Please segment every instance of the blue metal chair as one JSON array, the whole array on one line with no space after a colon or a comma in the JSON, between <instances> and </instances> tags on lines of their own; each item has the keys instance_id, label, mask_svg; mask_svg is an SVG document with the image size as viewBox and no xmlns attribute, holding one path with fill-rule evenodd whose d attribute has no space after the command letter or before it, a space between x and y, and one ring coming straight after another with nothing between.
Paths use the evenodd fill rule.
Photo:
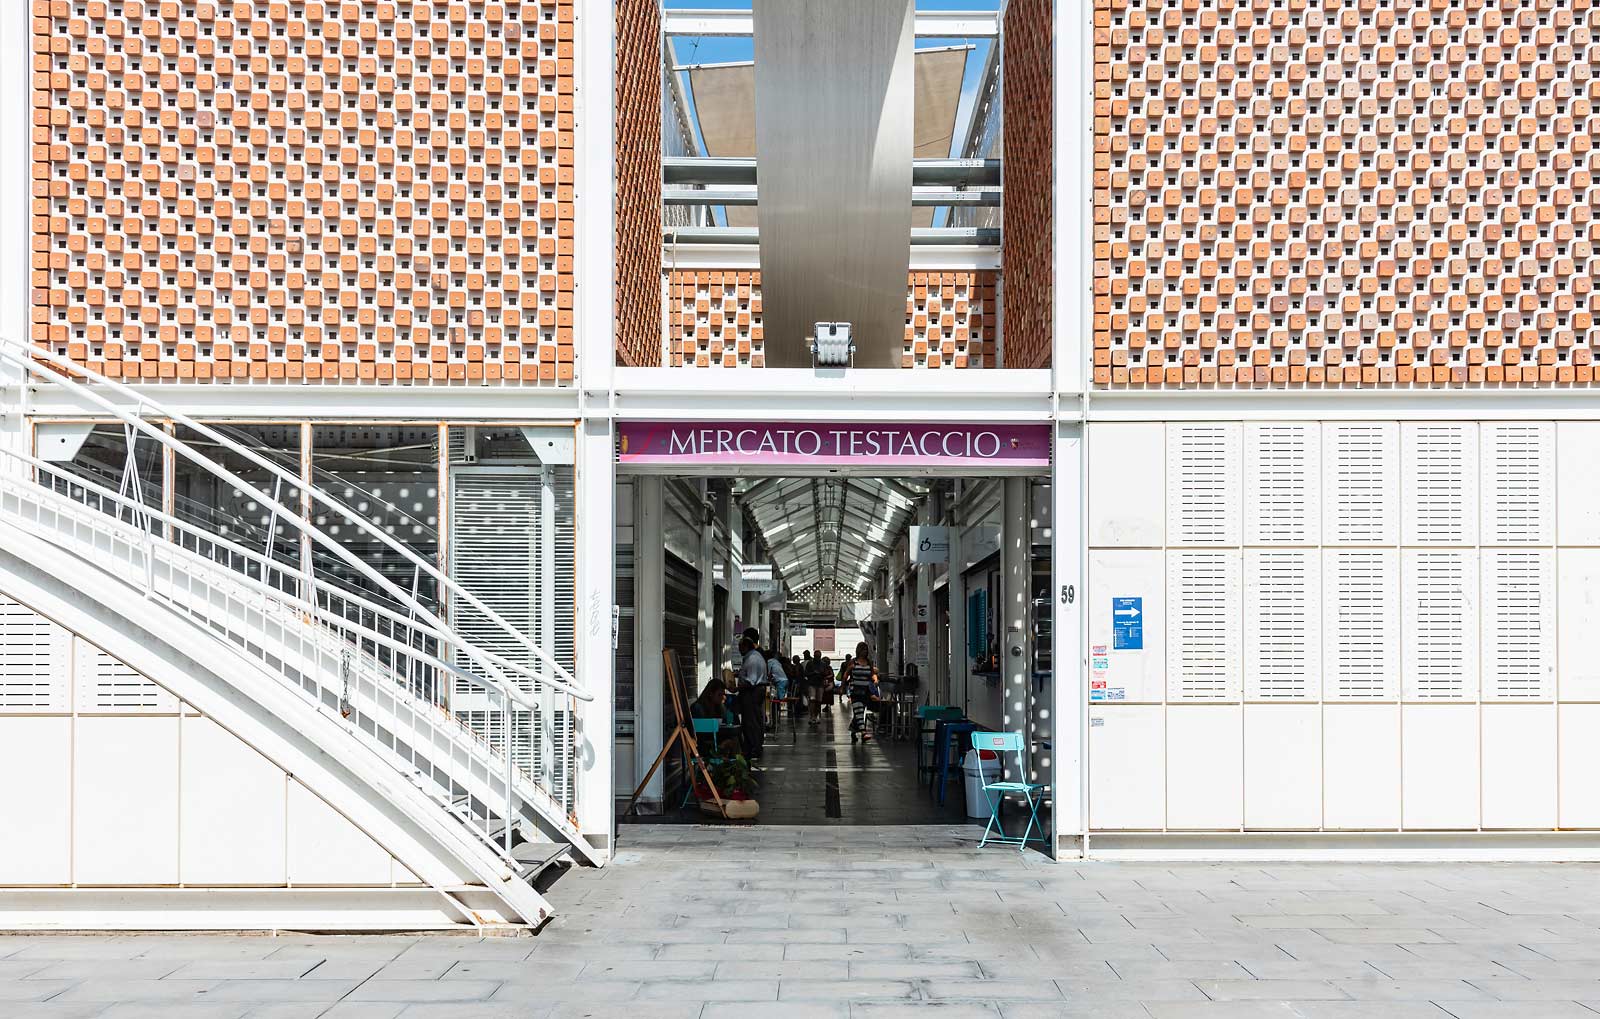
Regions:
<instances>
[{"instance_id":1,"label":"blue metal chair","mask_svg":"<svg viewBox=\"0 0 1600 1019\"><path fill-rule=\"evenodd\" d=\"M702 737L710 737L711 750L710 755L701 753L708 767L722 764L717 738L723 723L720 719L694 717L690 719L697 744L701 743ZM684 798L680 807L687 806L693 796L694 788L695 772L691 764L687 778Z\"/></svg>"},{"instance_id":2,"label":"blue metal chair","mask_svg":"<svg viewBox=\"0 0 1600 1019\"><path fill-rule=\"evenodd\" d=\"M985 783L983 787L991 808L991 816L979 848L987 844L993 831L999 831L993 840L1002 844L1015 844L1023 851L1029 841L1045 842L1045 835L1037 817L1037 807L1043 801L1044 784L1024 781L1004 781L1006 753L1015 753L1017 774L1023 774L1023 737L1021 733L972 732L971 741L974 750L995 752L1001 761L1001 781ZM1031 810L1028 824L1021 838L1007 836L1000 820L1000 811L1006 794L1021 794ZM1029 836L1035 827L1039 828L1041 834L1034 839Z\"/></svg>"},{"instance_id":3,"label":"blue metal chair","mask_svg":"<svg viewBox=\"0 0 1600 1019\"><path fill-rule=\"evenodd\" d=\"M975 722L938 720L936 724L933 770L935 777L937 802L942 806L945 802L952 763L957 774L960 775L960 741L963 736L977 731L979 727Z\"/></svg>"},{"instance_id":4,"label":"blue metal chair","mask_svg":"<svg viewBox=\"0 0 1600 1019\"><path fill-rule=\"evenodd\" d=\"M934 743L938 720L959 720L963 712L958 707L943 705L924 705L916 709L916 759L919 781L922 774L932 770L935 747ZM925 756L928 763L924 763Z\"/></svg>"}]
</instances>

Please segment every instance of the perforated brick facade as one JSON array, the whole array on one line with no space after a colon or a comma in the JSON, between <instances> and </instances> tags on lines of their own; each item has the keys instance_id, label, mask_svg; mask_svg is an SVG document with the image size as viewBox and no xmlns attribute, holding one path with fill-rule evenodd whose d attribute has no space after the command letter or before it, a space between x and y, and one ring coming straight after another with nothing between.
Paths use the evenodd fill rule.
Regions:
<instances>
[{"instance_id":1,"label":"perforated brick facade","mask_svg":"<svg viewBox=\"0 0 1600 1019\"><path fill-rule=\"evenodd\" d=\"M618 363L631 366L660 366L662 354L661 266L662 262L662 50L659 0L620 0L616 5L615 170L616 348Z\"/></svg>"},{"instance_id":2,"label":"perforated brick facade","mask_svg":"<svg viewBox=\"0 0 1600 1019\"><path fill-rule=\"evenodd\" d=\"M759 367L763 365L760 271L674 271L669 274L669 365L676 367ZM991 271L911 272L908 282L903 368L965 368L994 367L996 359L996 274Z\"/></svg>"},{"instance_id":3,"label":"perforated brick facade","mask_svg":"<svg viewBox=\"0 0 1600 1019\"><path fill-rule=\"evenodd\" d=\"M1397 386L1546 385L1594 383L1595 188L1594 183L1599 10L1591 0L1323 0L1184 1L1095 0L1095 384L1111 387L1321 385Z\"/></svg>"},{"instance_id":4,"label":"perforated brick facade","mask_svg":"<svg viewBox=\"0 0 1600 1019\"><path fill-rule=\"evenodd\" d=\"M1005 367L1036 368L1049 366L1052 348L1053 256L1053 195L1052 0L1011 0L1006 7L1002 96L1004 181L1003 212L1004 328Z\"/></svg>"},{"instance_id":5,"label":"perforated brick facade","mask_svg":"<svg viewBox=\"0 0 1600 1019\"><path fill-rule=\"evenodd\" d=\"M253 2L33 0L33 340L117 376L154 380L566 383L573 377L574 7L554 0L406 0Z\"/></svg>"}]
</instances>

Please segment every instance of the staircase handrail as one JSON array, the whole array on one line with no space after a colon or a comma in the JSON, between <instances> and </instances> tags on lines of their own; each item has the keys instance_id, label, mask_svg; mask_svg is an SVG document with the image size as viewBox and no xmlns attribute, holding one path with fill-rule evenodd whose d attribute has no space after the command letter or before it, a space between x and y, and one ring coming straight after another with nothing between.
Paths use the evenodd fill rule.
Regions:
<instances>
[{"instance_id":1,"label":"staircase handrail","mask_svg":"<svg viewBox=\"0 0 1600 1019\"><path fill-rule=\"evenodd\" d=\"M280 519L332 553L432 625L454 635L454 631L428 607L397 586L293 509L144 419L146 410L198 433L337 511L345 520L405 559L408 563L493 622L557 676L542 676L540 680L581 701L593 701L593 694L581 689L573 674L487 604L338 499L221 432L77 362L27 342L0 337L0 360L89 402L215 476L245 492L280 514ZM136 404L138 412L126 410L89 386L73 379L76 374ZM452 642L474 658L488 652L455 635Z\"/></svg>"},{"instance_id":2,"label":"staircase handrail","mask_svg":"<svg viewBox=\"0 0 1600 1019\"><path fill-rule=\"evenodd\" d=\"M150 509L142 503L29 454L0 448L0 457L17 460L95 494L99 498L127 508L155 522L192 535L270 571L287 574L295 572L286 565L162 511ZM513 684L501 684L488 677L468 672L445 660L339 614L339 628L391 650L405 652L476 686L503 694L519 706L533 711L540 705ZM326 614L315 601L244 574L227 570L218 563L167 539L153 538L173 547L176 554L230 573L229 581L316 618ZM457 637L323 581L309 578L313 588L356 605L361 610L438 641L443 647L460 646ZM536 683L544 681L536 672L479 647L474 650L507 671ZM84 504L47 485L29 482L38 497L76 508L83 509ZM17 480L0 473L0 486ZM131 526L110 518L125 527Z\"/></svg>"}]
</instances>

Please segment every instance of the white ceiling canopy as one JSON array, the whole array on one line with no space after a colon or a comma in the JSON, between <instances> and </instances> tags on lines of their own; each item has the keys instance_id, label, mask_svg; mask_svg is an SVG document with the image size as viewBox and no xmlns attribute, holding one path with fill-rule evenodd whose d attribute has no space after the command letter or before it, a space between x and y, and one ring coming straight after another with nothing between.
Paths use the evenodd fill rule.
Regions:
<instances>
[{"instance_id":1,"label":"white ceiling canopy","mask_svg":"<svg viewBox=\"0 0 1600 1019\"><path fill-rule=\"evenodd\" d=\"M922 484L902 480L832 477L824 478L768 478L734 489L744 507L748 510L791 592L829 582L860 597L915 515L918 502L927 491Z\"/></svg>"}]
</instances>

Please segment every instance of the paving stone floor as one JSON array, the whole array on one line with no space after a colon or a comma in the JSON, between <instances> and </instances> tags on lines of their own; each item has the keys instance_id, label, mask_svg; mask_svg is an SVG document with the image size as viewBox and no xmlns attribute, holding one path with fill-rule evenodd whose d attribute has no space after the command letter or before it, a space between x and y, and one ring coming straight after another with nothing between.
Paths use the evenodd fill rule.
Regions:
<instances>
[{"instance_id":1,"label":"paving stone floor","mask_svg":"<svg viewBox=\"0 0 1600 1019\"><path fill-rule=\"evenodd\" d=\"M869 1017L873 1016L1302 1019L1535 1019L1600 1015L1600 867L1572 865L1227 865L1079 862L1057 864L1009 849L976 849L972 829L962 826L869 827L636 825L627 827L613 867L569 872L548 893L562 914L534 938L401 937L25 936L0 938L0 1017L7 1019L394 1019L503 1019L554 1016L697 1017Z\"/></svg>"}]
</instances>

